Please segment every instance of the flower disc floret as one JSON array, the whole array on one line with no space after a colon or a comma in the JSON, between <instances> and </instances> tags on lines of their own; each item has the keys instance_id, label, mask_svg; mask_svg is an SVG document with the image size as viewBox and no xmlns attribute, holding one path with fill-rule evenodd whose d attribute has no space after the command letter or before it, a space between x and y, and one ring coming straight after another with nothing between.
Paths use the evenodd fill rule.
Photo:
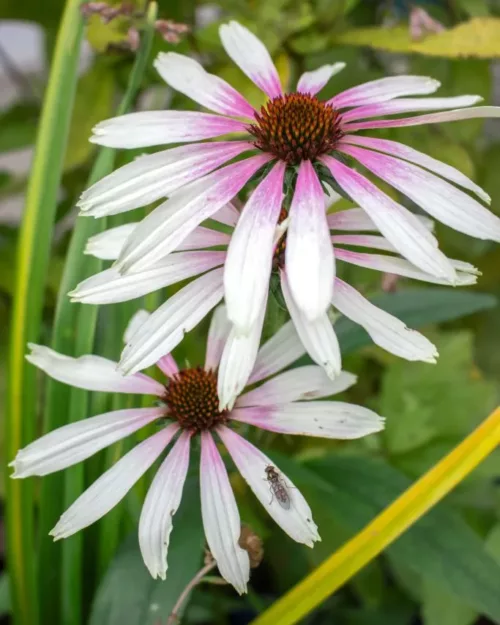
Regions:
<instances>
[{"instance_id":1,"label":"flower disc floret","mask_svg":"<svg viewBox=\"0 0 500 625\"><path fill-rule=\"evenodd\" d=\"M268 152L289 164L297 164L304 160L313 160L320 156L333 150L342 136L339 113L328 103L320 101L312 95L303 93L292 93L274 98L261 107L260 113L255 114L256 123L251 125L248 130L256 138L255 146L264 152Z\"/></svg>"},{"instance_id":2,"label":"flower disc floret","mask_svg":"<svg viewBox=\"0 0 500 625\"><path fill-rule=\"evenodd\" d=\"M196 433L202 431L211 429L227 422L227 410L220 411L217 390L217 379L213 371L206 371L200 367L180 370L170 381L167 387L164 400L168 407L169 417L176 420L183 429Z\"/></svg>"}]
</instances>

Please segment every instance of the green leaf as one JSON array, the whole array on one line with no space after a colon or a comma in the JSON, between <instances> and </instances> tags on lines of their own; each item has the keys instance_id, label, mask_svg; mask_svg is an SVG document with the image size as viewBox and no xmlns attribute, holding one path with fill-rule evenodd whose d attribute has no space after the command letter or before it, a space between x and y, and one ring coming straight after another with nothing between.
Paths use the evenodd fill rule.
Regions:
<instances>
[{"instance_id":1,"label":"green leaf","mask_svg":"<svg viewBox=\"0 0 500 625\"><path fill-rule=\"evenodd\" d=\"M40 112L39 107L33 104L24 103L22 104L16 104L0 115L0 152L19 149L33 144L35 140L39 114Z\"/></svg>"},{"instance_id":2,"label":"green leaf","mask_svg":"<svg viewBox=\"0 0 500 625\"><path fill-rule=\"evenodd\" d=\"M486 551L480 539L453 509L443 503L439 503L386 550L387 554L397 562L410 568L430 581L434 581L481 613L486 615L500 623L500 596L498 592L498 582L500 578L500 567ZM288 458L273 454L279 466L303 491L313 510L320 507L323 519L328 512L335 523L341 523L354 534L400 495L410 485L410 480L395 469L381 461L357 456L345 457L332 455L307 462L304 466L299 466ZM324 541L328 539L329 526L319 526Z\"/></svg>"},{"instance_id":3,"label":"green leaf","mask_svg":"<svg viewBox=\"0 0 500 625\"><path fill-rule=\"evenodd\" d=\"M483 380L473 361L473 336L468 331L432 336L440 355L436 365L430 366L425 363L410 363L400 359L390 362L383 377L378 409L387 419L384 436L388 450L394 454L403 454L439 438L457 441L473 428L496 404L497 395L494 383Z\"/></svg>"},{"instance_id":4,"label":"green leaf","mask_svg":"<svg viewBox=\"0 0 500 625\"><path fill-rule=\"evenodd\" d=\"M498 35L500 27L500 18L488 17L477 17L437 34L430 34L420 41L413 41L410 36L410 30L408 25L403 25L390 28L371 27L345 31L335 37L335 43L359 46L366 46L391 52L414 53L447 58L500 58L500 39Z\"/></svg>"},{"instance_id":5,"label":"green leaf","mask_svg":"<svg viewBox=\"0 0 500 625\"><path fill-rule=\"evenodd\" d=\"M9 579L7 573L3 572L0 576L0 617L4 616L11 613L11 605L10 594Z\"/></svg>"},{"instance_id":6,"label":"green leaf","mask_svg":"<svg viewBox=\"0 0 500 625\"><path fill-rule=\"evenodd\" d=\"M16 290L14 294L11 332L9 384L7 391L6 456L10 462L18 450L35 437L36 415L35 368L25 362L26 343L39 341L44 290L52 240L52 234L62 173L62 167L76 87L81 38L83 31L78 0L67 0L59 30L39 124L34 157L27 191L21 231L19 236L16 269ZM39 602L36 595L35 573L34 569L33 482L7 479L7 495L9 502L7 514L8 560L15 620L17 625L37 625Z\"/></svg>"},{"instance_id":7,"label":"green leaf","mask_svg":"<svg viewBox=\"0 0 500 625\"><path fill-rule=\"evenodd\" d=\"M97 592L90 619L89 625L155 625L165 623L182 591L200 568L202 557L204 537L200 512L199 489L195 479L188 477L180 507L174 518L174 524L168 554L168 566L167 579L163 581L152 578L142 559L135 535L130 537L118 552Z\"/></svg>"},{"instance_id":8,"label":"green leaf","mask_svg":"<svg viewBox=\"0 0 500 625\"><path fill-rule=\"evenodd\" d=\"M471 291L446 289L442 288L425 288L419 289L407 288L394 293L378 295L369 299L372 303L402 320L410 327L416 328L429 324L438 323L458 319L471 314L494 307L498 302L492 295ZM368 335L360 326L345 318L341 318L336 322L335 327L343 353L347 353L373 343Z\"/></svg>"}]
</instances>

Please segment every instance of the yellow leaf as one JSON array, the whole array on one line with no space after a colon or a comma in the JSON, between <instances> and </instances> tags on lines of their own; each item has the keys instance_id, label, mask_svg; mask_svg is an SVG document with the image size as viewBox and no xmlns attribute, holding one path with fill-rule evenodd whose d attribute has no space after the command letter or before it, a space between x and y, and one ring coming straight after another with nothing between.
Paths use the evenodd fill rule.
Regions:
<instances>
[{"instance_id":1,"label":"yellow leaf","mask_svg":"<svg viewBox=\"0 0 500 625\"><path fill-rule=\"evenodd\" d=\"M335 43L359 46L367 46L392 52L415 53L431 56L454 58L500 58L500 18L486 17L478 17L462 23L455 27L437 34L430 34L420 41L413 41L410 37L410 31L408 25L389 28L382 27L358 29L344 32L335 37Z\"/></svg>"}]
</instances>

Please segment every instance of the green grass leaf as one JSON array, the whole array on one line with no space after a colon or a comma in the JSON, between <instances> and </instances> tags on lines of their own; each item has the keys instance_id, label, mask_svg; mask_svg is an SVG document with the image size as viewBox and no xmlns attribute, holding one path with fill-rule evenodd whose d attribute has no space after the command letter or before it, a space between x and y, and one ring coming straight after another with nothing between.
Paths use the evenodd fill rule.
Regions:
<instances>
[{"instance_id":1,"label":"green grass leaf","mask_svg":"<svg viewBox=\"0 0 500 625\"><path fill-rule=\"evenodd\" d=\"M200 513L199 490L196 478L188 478L180 507L174 518L174 523L168 555L168 569L166 581L154 580L146 568L139 551L136 532L124 543L114 559L97 592L90 619L89 625L155 625L165 623L180 594L202 565L202 559L204 536Z\"/></svg>"},{"instance_id":2,"label":"green grass leaf","mask_svg":"<svg viewBox=\"0 0 500 625\"><path fill-rule=\"evenodd\" d=\"M428 324L439 323L458 319L477 312L495 307L498 303L497 299L491 295L472 291L456 290L441 288L407 288L394 293L378 295L369 299L373 304L401 319L411 328L418 328ZM341 318L335 323L335 328L342 350L344 354L372 344L371 339L363 328L346 318Z\"/></svg>"}]
</instances>

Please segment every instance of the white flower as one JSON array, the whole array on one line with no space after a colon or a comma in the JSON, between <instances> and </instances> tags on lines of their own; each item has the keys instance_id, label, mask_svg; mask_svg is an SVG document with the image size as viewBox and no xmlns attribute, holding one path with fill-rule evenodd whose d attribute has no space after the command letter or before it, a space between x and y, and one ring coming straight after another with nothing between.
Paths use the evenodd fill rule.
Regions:
<instances>
[{"instance_id":1,"label":"white flower","mask_svg":"<svg viewBox=\"0 0 500 625\"><path fill-rule=\"evenodd\" d=\"M355 383L355 376L343 372L332 382L318 366L299 367L279 373L305 352L290 322L258 351L250 383L259 385L240 395L231 410L220 408L216 370L232 329L222 306L214 314L208 338L205 366L180 370L170 354L159 359L157 365L168 378L164 385L139 372L124 379L116 370L116 363L96 356L68 357L42 346L32 345L28 360L54 378L80 388L103 391L150 394L162 401L159 407L118 410L69 424L49 433L20 450L12 464L15 478L49 474L86 459L102 449L155 421L160 430L132 449L80 496L62 516L51 533L55 539L65 538L95 522L113 508L172 443L151 485L143 506L139 524L139 542L144 561L153 577L166 578L169 537L188 471L191 440L198 435L201 440L201 508L207 542L223 577L240 592L245 592L249 574L249 556L238 544L241 528L240 517L225 466L214 439L214 434L221 440L245 480L270 515L291 538L310 547L320 538L309 507L301 493L270 459L237 432L240 422L275 432L341 439L355 439L383 429L383 419L369 409L341 402L311 400L324 398L344 390ZM134 318L127 333L138 332Z\"/></svg>"}]
</instances>

